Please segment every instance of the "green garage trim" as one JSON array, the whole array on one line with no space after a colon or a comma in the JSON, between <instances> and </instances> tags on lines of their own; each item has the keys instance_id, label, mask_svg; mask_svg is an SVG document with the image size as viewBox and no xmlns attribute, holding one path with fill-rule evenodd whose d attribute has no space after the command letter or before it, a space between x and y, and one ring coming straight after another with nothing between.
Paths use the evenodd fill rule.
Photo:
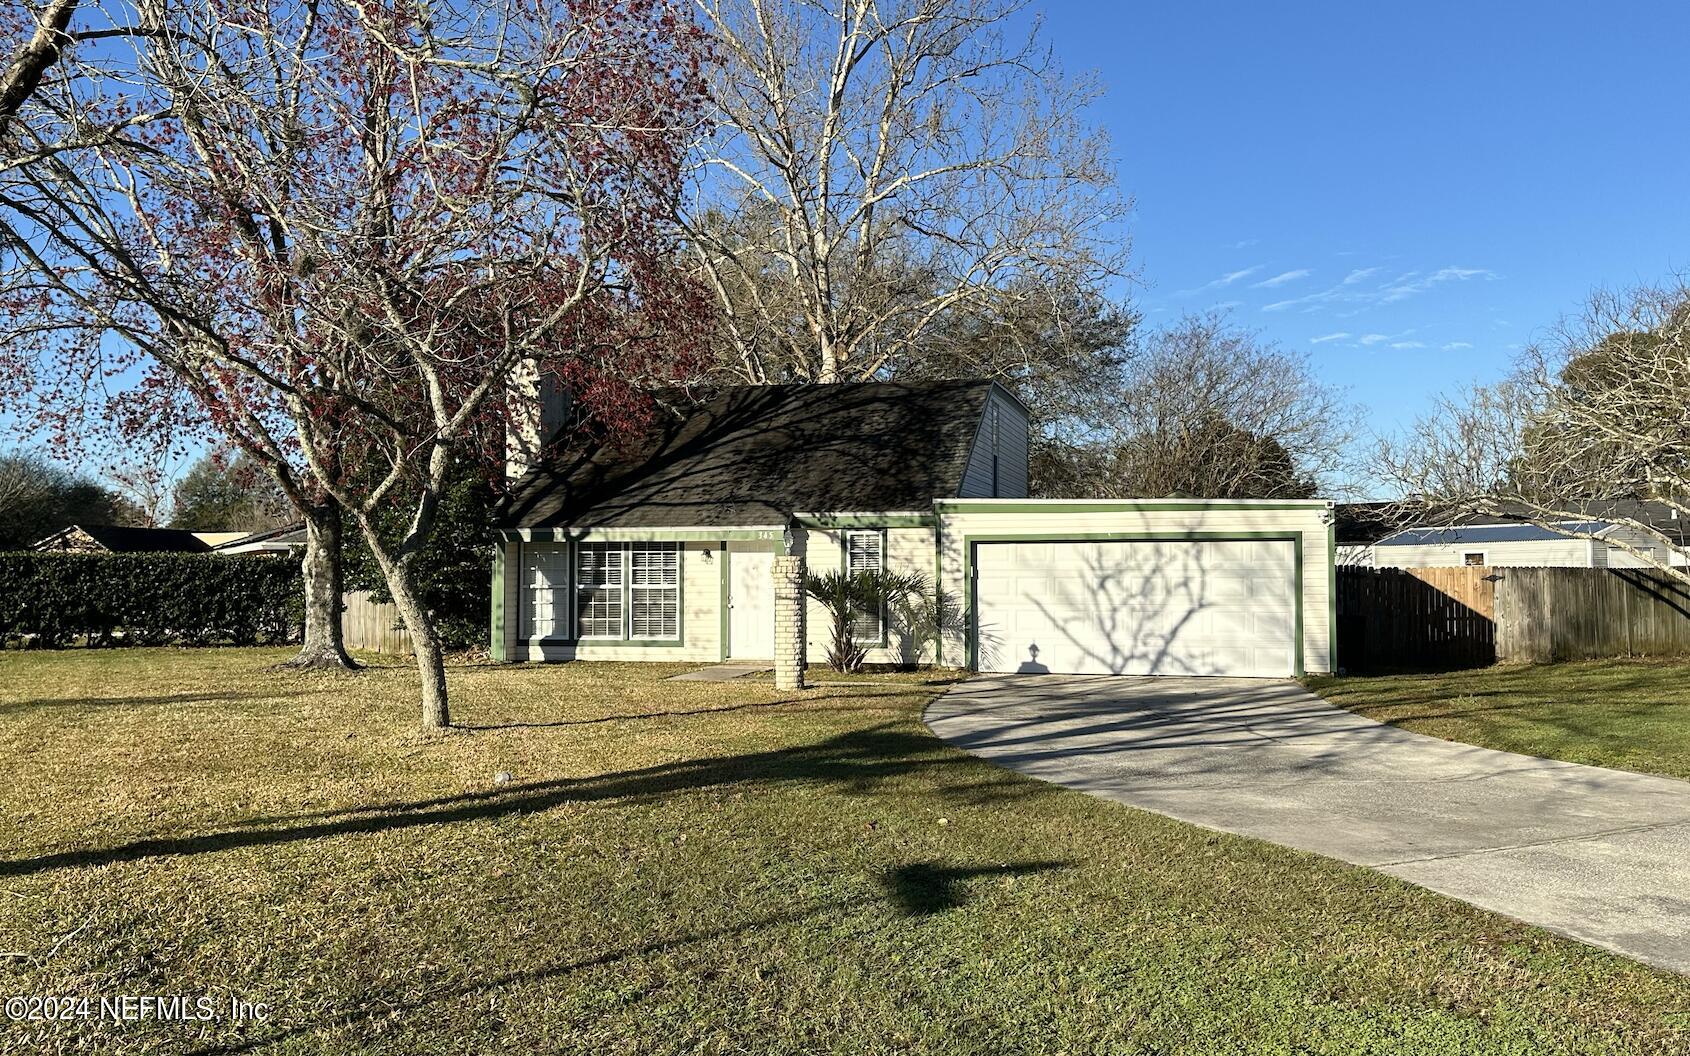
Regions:
<instances>
[{"instance_id":1,"label":"green garage trim","mask_svg":"<svg viewBox=\"0 0 1690 1056\"><path fill-rule=\"evenodd\" d=\"M1328 666L1330 673L1337 674L1339 670L1338 659L1337 571L1335 533L1335 517L1327 525L1327 561L1329 577L1328 589L1329 593Z\"/></svg>"},{"instance_id":2,"label":"green garage trim","mask_svg":"<svg viewBox=\"0 0 1690 1056\"><path fill-rule=\"evenodd\" d=\"M1072 502L1050 501L1014 502L981 499L977 500L937 500L934 506L940 513L976 515L990 514L1067 513L1111 513L1145 511L1195 512L1221 510L1300 511L1330 508L1331 502L1324 500L1274 502L1226 501L1170 501L1148 500L1113 502Z\"/></svg>"},{"instance_id":3,"label":"green garage trim","mask_svg":"<svg viewBox=\"0 0 1690 1056\"><path fill-rule=\"evenodd\" d=\"M974 571L976 548L979 543L1115 541L1133 542L1230 541L1289 541L1293 546L1294 642L1294 677L1305 675L1303 616L1304 605L1303 584L1304 543L1301 532L1273 531L1233 532L1154 532L1132 533L1108 532L975 534L964 536L962 542L965 609L964 620L967 670L978 670L977 586Z\"/></svg>"},{"instance_id":4,"label":"green garage trim","mask_svg":"<svg viewBox=\"0 0 1690 1056\"><path fill-rule=\"evenodd\" d=\"M719 542L717 561L719 568L719 592L718 599L719 621L719 661L725 662L728 657L730 626L729 598L730 594L729 555L727 539Z\"/></svg>"}]
</instances>

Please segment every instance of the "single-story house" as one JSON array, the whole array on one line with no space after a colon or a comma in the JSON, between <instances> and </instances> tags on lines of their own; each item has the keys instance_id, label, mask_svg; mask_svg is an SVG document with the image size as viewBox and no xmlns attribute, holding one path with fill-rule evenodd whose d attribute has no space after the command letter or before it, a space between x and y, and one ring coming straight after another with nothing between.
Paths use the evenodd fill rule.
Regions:
<instances>
[{"instance_id":1,"label":"single-story house","mask_svg":"<svg viewBox=\"0 0 1690 1056\"><path fill-rule=\"evenodd\" d=\"M1581 516L1540 524L1518 516L1463 515L1408 524L1390 523L1386 514L1370 516L1365 509L1339 508L1338 564L1388 568L1445 567L1460 566L1626 568L1648 567L1663 559L1681 566L1686 564L1687 524L1673 507L1663 503L1615 500L1570 504ZM1640 521L1660 531L1675 543L1671 547L1645 530L1622 521ZM1391 504L1356 504L1360 507L1387 506ZM1632 549L1654 560L1646 560Z\"/></svg>"},{"instance_id":2,"label":"single-story house","mask_svg":"<svg viewBox=\"0 0 1690 1056\"><path fill-rule=\"evenodd\" d=\"M298 524L265 531L193 531L184 529L82 524L73 524L34 543L30 549L43 552L110 553L171 552L178 553L289 553L304 544L304 529Z\"/></svg>"},{"instance_id":3,"label":"single-story house","mask_svg":"<svg viewBox=\"0 0 1690 1056\"><path fill-rule=\"evenodd\" d=\"M775 558L795 555L812 573L843 567L919 574L959 616L943 634L918 613L864 614L869 663L938 663L989 671L1287 676L1333 669L1333 509L1330 501L1098 500L1028 499L1029 409L999 383L951 382L728 387L668 414L632 443L586 445L534 460L494 516L493 655L503 660L771 661L776 651ZM829 628L824 610L812 601L803 617L808 662L824 662Z\"/></svg>"},{"instance_id":4,"label":"single-story house","mask_svg":"<svg viewBox=\"0 0 1690 1056\"><path fill-rule=\"evenodd\" d=\"M257 531L230 533L233 537L215 546L214 551L221 554L249 554L258 553L291 556L303 550L306 544L306 531L301 521L275 528Z\"/></svg>"}]
</instances>

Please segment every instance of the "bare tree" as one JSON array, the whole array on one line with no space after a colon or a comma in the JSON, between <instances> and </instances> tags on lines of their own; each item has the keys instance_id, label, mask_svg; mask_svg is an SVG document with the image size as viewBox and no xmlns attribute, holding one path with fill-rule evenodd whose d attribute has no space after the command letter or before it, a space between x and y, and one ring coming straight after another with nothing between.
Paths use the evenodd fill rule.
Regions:
<instances>
[{"instance_id":1,"label":"bare tree","mask_svg":"<svg viewBox=\"0 0 1690 1056\"><path fill-rule=\"evenodd\" d=\"M1690 519L1690 287L1680 283L1593 296L1580 316L1563 320L1546 339L1525 350L1511 375L1498 384L1473 388L1442 399L1403 435L1381 441L1375 461L1379 478L1411 497L1407 507L1419 520L1452 520L1471 515L1521 520L1573 538L1597 538L1688 583L1684 523ZM1593 522L1625 526L1629 533L1609 533Z\"/></svg>"},{"instance_id":2,"label":"bare tree","mask_svg":"<svg viewBox=\"0 0 1690 1056\"><path fill-rule=\"evenodd\" d=\"M216 443L231 443L262 467L296 507L307 529L302 566L305 601L302 649L286 666L352 668L341 632L341 509L298 471L284 418L271 413L226 414L216 379L188 379L191 358L173 354L195 343L195 319L205 313L204 299L175 283L157 281L144 247L138 254L122 244L132 206L145 192L137 181L119 187L123 157L150 151L149 126L176 118L167 96L146 80L148 38L162 37L168 8L162 0L49 0L38 12L16 9L0 15L0 41L16 44L0 81L0 204L8 213L7 238L0 237L0 266L7 278L4 290L22 301L0 305L23 328L12 332L12 348L0 351L0 368L9 368L12 387L6 401L25 431L48 430L82 448L99 443L119 465L119 481L155 517L166 495L152 461L167 459L196 431ZM61 363L31 370L30 352L47 334L65 338L75 330L34 316L55 298L27 277L54 266L64 269L59 291L92 297L91 275L113 280L82 322L80 369L60 373ZM147 352L161 353L143 389L108 402L102 375L121 373ZM126 349L98 368L91 349L102 333L118 335ZM156 325L137 324L136 306L149 306ZM73 427L78 419L100 423L93 430ZM110 424L121 434L113 446Z\"/></svg>"},{"instance_id":3,"label":"bare tree","mask_svg":"<svg viewBox=\"0 0 1690 1056\"><path fill-rule=\"evenodd\" d=\"M1084 120L1098 89L1090 79L1067 77L1032 33L1012 40L1009 24L1025 5L1009 0L694 0L723 60L711 84L717 129L705 146L687 223L691 252L719 303L730 369L747 382L864 380L897 369L930 334L961 317L981 321L1029 315L1028 302L1055 291L1096 289L1124 272L1127 247L1117 228L1129 205L1116 189L1105 137Z\"/></svg>"},{"instance_id":4,"label":"bare tree","mask_svg":"<svg viewBox=\"0 0 1690 1056\"><path fill-rule=\"evenodd\" d=\"M1305 498L1338 485L1336 474L1354 430L1355 412L1339 392L1317 381L1304 358L1262 342L1257 335L1231 325L1223 314L1192 316L1142 337L1121 364L1113 387L1096 398L1113 411L1088 427L1065 434L1043 454L1036 468L1043 491L1097 497L1189 495L1206 498Z\"/></svg>"},{"instance_id":5,"label":"bare tree","mask_svg":"<svg viewBox=\"0 0 1690 1056\"><path fill-rule=\"evenodd\" d=\"M668 379L667 365L686 356L699 300L675 275L672 208L700 107L698 32L667 4L293 0L221 0L169 6L126 72L139 87L138 108L163 116L138 133L107 136L91 148L56 150L12 171L0 193L0 340L15 376L46 394L46 408L73 402L80 378L133 381L114 403L117 415L137 423L203 421L254 457L302 510L325 498L360 529L416 645L425 726L449 723L443 656L415 574L443 493L460 462L486 466L503 443L504 393L520 367L571 381L579 407L613 428L634 404L618 395L642 382Z\"/></svg>"}]
</instances>

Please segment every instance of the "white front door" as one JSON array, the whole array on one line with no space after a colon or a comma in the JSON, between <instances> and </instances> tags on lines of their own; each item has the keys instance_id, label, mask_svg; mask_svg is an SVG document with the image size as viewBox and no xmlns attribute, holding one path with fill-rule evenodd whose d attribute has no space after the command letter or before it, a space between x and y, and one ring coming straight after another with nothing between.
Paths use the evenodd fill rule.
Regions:
<instances>
[{"instance_id":1,"label":"white front door","mask_svg":"<svg viewBox=\"0 0 1690 1056\"><path fill-rule=\"evenodd\" d=\"M1296 557L1292 542L1279 540L1157 541L1077 541L979 543L976 553L978 666L981 671L1286 677L1294 673L1296 640Z\"/></svg>"},{"instance_id":2,"label":"white front door","mask_svg":"<svg viewBox=\"0 0 1690 1056\"><path fill-rule=\"evenodd\" d=\"M774 651L773 587L772 578L774 554L769 551L728 552L729 567L727 603L729 607L729 638L727 654L731 659L772 660Z\"/></svg>"}]
</instances>

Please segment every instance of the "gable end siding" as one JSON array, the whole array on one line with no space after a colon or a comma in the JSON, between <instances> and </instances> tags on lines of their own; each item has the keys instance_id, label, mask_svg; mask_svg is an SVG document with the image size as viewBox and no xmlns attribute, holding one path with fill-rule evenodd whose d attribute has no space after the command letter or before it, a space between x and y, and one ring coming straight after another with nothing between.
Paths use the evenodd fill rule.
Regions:
<instances>
[{"instance_id":1,"label":"gable end siding","mask_svg":"<svg viewBox=\"0 0 1690 1056\"><path fill-rule=\"evenodd\" d=\"M1029 441L1030 427L1025 409L1000 389L993 387L978 426L957 498L1024 498L1029 496ZM996 458L996 471L994 476L994 454Z\"/></svg>"}]
</instances>

